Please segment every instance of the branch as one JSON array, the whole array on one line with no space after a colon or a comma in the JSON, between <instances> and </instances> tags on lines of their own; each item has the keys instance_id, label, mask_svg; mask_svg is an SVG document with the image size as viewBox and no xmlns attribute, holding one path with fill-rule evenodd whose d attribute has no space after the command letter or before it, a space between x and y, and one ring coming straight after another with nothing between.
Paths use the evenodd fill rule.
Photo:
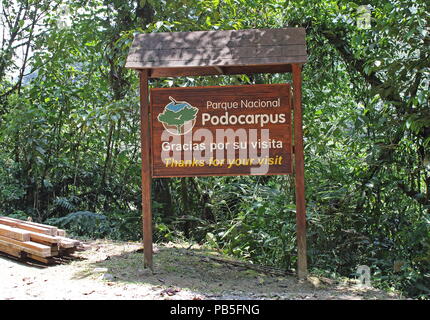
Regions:
<instances>
[{"instance_id":1,"label":"branch","mask_svg":"<svg viewBox=\"0 0 430 320\"><path fill-rule=\"evenodd\" d=\"M340 32L336 33L330 30L321 30L320 32L329 42L333 47L335 47L345 62L347 66L358 72L371 87L377 91L388 86L383 82L376 76L375 72L367 73L364 68L366 61L367 60L355 58L346 40L341 38L338 34L342 33ZM404 106L405 104L398 92L390 91L385 97L381 95L382 98L388 102L394 102L398 105ZM402 115L407 111L403 108L404 109L400 110Z\"/></svg>"},{"instance_id":2,"label":"branch","mask_svg":"<svg viewBox=\"0 0 430 320\"><path fill-rule=\"evenodd\" d=\"M415 200L420 204L424 205L428 205L429 203L428 199L426 199L426 196L422 193L418 191L414 190L409 190L406 185L402 182L398 182L397 185L400 190L406 195ZM418 195L424 195L423 197L419 197Z\"/></svg>"}]
</instances>

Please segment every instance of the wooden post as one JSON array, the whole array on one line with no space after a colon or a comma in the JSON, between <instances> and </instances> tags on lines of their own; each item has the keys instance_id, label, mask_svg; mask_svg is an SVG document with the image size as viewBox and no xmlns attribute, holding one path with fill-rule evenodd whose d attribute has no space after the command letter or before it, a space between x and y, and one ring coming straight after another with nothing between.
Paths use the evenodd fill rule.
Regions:
<instances>
[{"instance_id":1,"label":"wooden post","mask_svg":"<svg viewBox=\"0 0 430 320\"><path fill-rule=\"evenodd\" d=\"M302 84L301 73L301 65L295 64L292 65L293 87L293 99L294 121L294 144L295 174L296 196L296 222L298 253L298 275L299 279L306 279L308 271L307 270L306 230L306 217L305 194L304 171L304 156L303 137L302 118L301 95L301 88Z\"/></svg>"},{"instance_id":2,"label":"wooden post","mask_svg":"<svg viewBox=\"0 0 430 320\"><path fill-rule=\"evenodd\" d=\"M149 101L148 74L148 70L142 70L140 73L140 107L141 129L141 153L142 167L141 171L142 179L142 207L143 229L144 259L144 267L153 270L153 263L152 256L153 252L152 237L152 216L151 193L152 176L151 169L151 152L150 148L151 142L150 134Z\"/></svg>"}]
</instances>

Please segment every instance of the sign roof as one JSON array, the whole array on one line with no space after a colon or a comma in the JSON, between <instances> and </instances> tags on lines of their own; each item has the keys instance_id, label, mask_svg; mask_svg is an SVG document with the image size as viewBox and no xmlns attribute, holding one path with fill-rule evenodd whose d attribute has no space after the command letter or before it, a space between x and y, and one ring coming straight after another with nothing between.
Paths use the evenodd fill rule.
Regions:
<instances>
[{"instance_id":1,"label":"sign roof","mask_svg":"<svg viewBox=\"0 0 430 320\"><path fill-rule=\"evenodd\" d=\"M304 28L282 28L280 29L258 29L184 32L170 32L139 34L135 36L134 40L129 52L125 67L135 69L148 69L150 78L230 74L271 73L284 72L291 72L291 64L299 64L307 62L307 58Z\"/></svg>"}]
</instances>

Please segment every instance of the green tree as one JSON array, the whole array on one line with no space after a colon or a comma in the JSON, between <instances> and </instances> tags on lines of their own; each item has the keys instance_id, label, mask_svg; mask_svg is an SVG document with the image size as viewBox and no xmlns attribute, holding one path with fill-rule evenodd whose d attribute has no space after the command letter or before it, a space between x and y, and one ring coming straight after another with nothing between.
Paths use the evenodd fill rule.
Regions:
<instances>
[{"instance_id":1,"label":"green tree","mask_svg":"<svg viewBox=\"0 0 430 320\"><path fill-rule=\"evenodd\" d=\"M309 257L311 271L353 276L358 264L370 265L375 285L398 288L413 296L427 297L430 290L430 204L429 25L429 8L426 0L372 0L370 29L357 28L357 8L364 2L341 0L310 1L300 0L188 0L168 1L142 0L48 1L5 0L1 2L0 87L0 214L30 215L36 220L83 216L72 212L94 212L84 216L89 219L103 213L103 232L92 233L125 239L140 237L140 149L138 79L135 72L123 68L134 33L262 28L305 27L309 62L303 66L303 98ZM294 177L272 176L268 177L225 177L154 179L154 215L158 240L167 234L184 234L203 243L207 235L220 249L256 262L288 268L295 267ZM220 85L290 82L289 74L255 74L247 75L151 79L150 85L156 87ZM70 25L60 28L57 8L66 4L71 17ZM189 109L187 115L165 115L176 127L195 115ZM392 263L403 260L403 270L394 272Z\"/></svg>"},{"instance_id":2,"label":"green tree","mask_svg":"<svg viewBox=\"0 0 430 320\"><path fill-rule=\"evenodd\" d=\"M198 109L192 106L185 102L177 102L171 97L168 98L172 101L164 109L163 113L159 114L157 118L160 122L164 123L169 126L176 126L177 132L179 134L183 132L182 128L186 123L190 121L195 120Z\"/></svg>"}]
</instances>

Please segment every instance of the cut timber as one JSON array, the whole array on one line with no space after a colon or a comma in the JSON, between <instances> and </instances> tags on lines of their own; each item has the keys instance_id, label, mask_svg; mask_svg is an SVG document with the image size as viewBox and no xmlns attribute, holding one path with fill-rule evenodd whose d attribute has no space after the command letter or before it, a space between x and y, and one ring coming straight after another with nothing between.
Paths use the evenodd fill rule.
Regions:
<instances>
[{"instance_id":1,"label":"cut timber","mask_svg":"<svg viewBox=\"0 0 430 320\"><path fill-rule=\"evenodd\" d=\"M80 241L65 237L66 231L55 227L29 221L22 221L17 219L6 217L0 217L0 252L21 259L26 259L26 258L47 264L50 264L66 258L77 250L82 249Z\"/></svg>"},{"instance_id":2,"label":"cut timber","mask_svg":"<svg viewBox=\"0 0 430 320\"><path fill-rule=\"evenodd\" d=\"M28 225L23 223L17 222L14 221L4 217L0 217L0 224L9 226L21 229L32 231L39 233L50 235L54 235L50 229L44 228L37 226Z\"/></svg>"},{"instance_id":3,"label":"cut timber","mask_svg":"<svg viewBox=\"0 0 430 320\"><path fill-rule=\"evenodd\" d=\"M53 244L52 246L51 244L51 256L58 256L60 252L59 249L58 245L57 244Z\"/></svg>"},{"instance_id":4,"label":"cut timber","mask_svg":"<svg viewBox=\"0 0 430 320\"><path fill-rule=\"evenodd\" d=\"M80 241L58 236L59 237L55 237L59 240L59 247L62 248L71 248L76 247L80 245Z\"/></svg>"},{"instance_id":5,"label":"cut timber","mask_svg":"<svg viewBox=\"0 0 430 320\"><path fill-rule=\"evenodd\" d=\"M0 219L5 220L6 220L17 223L20 225L23 225L36 227L48 230L50 235L56 235L57 233L58 228L53 226L50 226L42 224L26 221L21 220L8 217L1 217Z\"/></svg>"},{"instance_id":6,"label":"cut timber","mask_svg":"<svg viewBox=\"0 0 430 320\"><path fill-rule=\"evenodd\" d=\"M17 227L23 229L30 230L29 227L39 228L41 228L37 230L40 230L44 229L46 231L42 233L54 236L57 235L58 228L56 227L46 225L27 221L23 221L21 220L8 217L0 217L0 223L2 223L1 221L5 221L6 220L15 223L19 224L18 225ZM40 231L34 230L34 231L38 232L42 232Z\"/></svg>"},{"instance_id":7,"label":"cut timber","mask_svg":"<svg viewBox=\"0 0 430 320\"><path fill-rule=\"evenodd\" d=\"M21 241L16 240L0 236L0 243L9 248L19 250L39 256L43 257L47 257L51 256L51 247L30 241L21 242Z\"/></svg>"},{"instance_id":8,"label":"cut timber","mask_svg":"<svg viewBox=\"0 0 430 320\"><path fill-rule=\"evenodd\" d=\"M33 254L27 253L26 252L25 256L31 259L41 262L45 264L52 264L54 261L52 257L41 257Z\"/></svg>"},{"instance_id":9,"label":"cut timber","mask_svg":"<svg viewBox=\"0 0 430 320\"><path fill-rule=\"evenodd\" d=\"M60 251L58 255L61 256L67 256L74 253L77 249L78 248L74 247L72 248L68 248L60 249Z\"/></svg>"},{"instance_id":10,"label":"cut timber","mask_svg":"<svg viewBox=\"0 0 430 320\"><path fill-rule=\"evenodd\" d=\"M27 231L5 225L0 225L0 236L2 236L13 239L21 241L30 241L30 233Z\"/></svg>"},{"instance_id":11,"label":"cut timber","mask_svg":"<svg viewBox=\"0 0 430 320\"><path fill-rule=\"evenodd\" d=\"M34 232L29 231L30 238L29 240L40 243L48 245L54 244L58 244L59 240L58 237L50 236L51 235L42 234Z\"/></svg>"},{"instance_id":12,"label":"cut timber","mask_svg":"<svg viewBox=\"0 0 430 320\"><path fill-rule=\"evenodd\" d=\"M22 254L22 251L0 243L0 251L15 257L20 258Z\"/></svg>"}]
</instances>

